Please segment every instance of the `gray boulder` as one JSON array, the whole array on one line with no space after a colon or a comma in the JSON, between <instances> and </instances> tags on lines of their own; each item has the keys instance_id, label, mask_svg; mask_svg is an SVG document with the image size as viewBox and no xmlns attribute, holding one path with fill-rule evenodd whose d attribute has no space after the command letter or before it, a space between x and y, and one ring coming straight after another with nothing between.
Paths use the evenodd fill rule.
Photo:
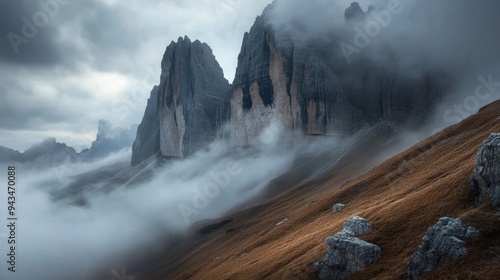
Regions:
<instances>
[{"instance_id":1,"label":"gray boulder","mask_svg":"<svg viewBox=\"0 0 500 280\"><path fill-rule=\"evenodd\" d=\"M382 254L380 247L376 245L357 238L356 236L370 232L372 228L370 224L362 217L355 216L344 224L344 229L340 232L326 239L325 242L329 247L323 260L315 263L315 269L318 271L320 279L336 279L334 280L346 279L355 273L363 270L381 258Z\"/></svg>"},{"instance_id":2,"label":"gray boulder","mask_svg":"<svg viewBox=\"0 0 500 280\"><path fill-rule=\"evenodd\" d=\"M428 229L419 246L417 251L412 255L407 273L408 277L413 280L418 279L425 273L436 269L442 266L448 262L464 256L467 252L466 244L464 240L477 236L478 232L475 228L467 225L458 218L454 219L448 217L444 217L439 219L438 223Z\"/></svg>"},{"instance_id":3,"label":"gray boulder","mask_svg":"<svg viewBox=\"0 0 500 280\"><path fill-rule=\"evenodd\" d=\"M470 184L471 188L477 193L476 203L482 203L487 199L491 199L493 206L498 210L500 210L500 133L491 134L489 138L484 142L482 147L478 150L477 157L473 173L471 177Z\"/></svg>"},{"instance_id":4,"label":"gray boulder","mask_svg":"<svg viewBox=\"0 0 500 280\"><path fill-rule=\"evenodd\" d=\"M332 210L334 213L338 213L341 212L344 208L345 210L346 205L341 203L339 203L335 204L332 208Z\"/></svg>"},{"instance_id":5,"label":"gray boulder","mask_svg":"<svg viewBox=\"0 0 500 280\"><path fill-rule=\"evenodd\" d=\"M372 227L371 224L369 224L367 220L359 216L354 216L354 217L350 219L344 223L344 228L342 231L348 232L350 235L355 236L359 236L365 234L366 234L372 231Z\"/></svg>"}]
</instances>

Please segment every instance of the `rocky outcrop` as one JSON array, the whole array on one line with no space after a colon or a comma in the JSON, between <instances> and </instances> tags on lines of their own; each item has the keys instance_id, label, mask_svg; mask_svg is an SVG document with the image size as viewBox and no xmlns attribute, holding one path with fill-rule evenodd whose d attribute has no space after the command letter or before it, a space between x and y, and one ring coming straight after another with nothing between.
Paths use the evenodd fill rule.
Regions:
<instances>
[{"instance_id":1,"label":"rocky outcrop","mask_svg":"<svg viewBox=\"0 0 500 280\"><path fill-rule=\"evenodd\" d=\"M158 87L153 89L144 118L139 128L133 150L133 163L137 163L157 153L162 156L180 158L188 156L199 150L216 138L218 130L227 119L230 87L223 75L223 71L216 60L209 46L199 41L192 42L185 36L170 44L165 51L161 65L162 71Z\"/></svg>"},{"instance_id":2,"label":"rocky outcrop","mask_svg":"<svg viewBox=\"0 0 500 280\"><path fill-rule=\"evenodd\" d=\"M491 134L489 138L484 142L482 147L478 150L474 170L470 180L470 186L476 193L476 203L481 203L487 199L491 199L493 206L498 210L500 210L500 133Z\"/></svg>"},{"instance_id":3,"label":"rocky outcrop","mask_svg":"<svg viewBox=\"0 0 500 280\"><path fill-rule=\"evenodd\" d=\"M442 91L439 77L433 77L433 73L424 73L417 78L400 74L397 69L398 62L396 58L390 59L381 66L366 58L351 64L346 62L340 48L342 37L338 34L332 34L327 38L322 38L298 36L301 24L276 25L272 17L276 2L267 7L262 15L257 18L250 31L244 35L231 97L231 142L234 147L245 147L259 145L263 134L271 127L274 134L278 135L284 131L292 132L293 136L351 135L364 124L372 124L384 120L404 123L410 120L417 123L421 122L432 108ZM346 16L357 15L361 7L354 5L346 11ZM308 6L315 3L303 2Z\"/></svg>"},{"instance_id":4,"label":"rocky outcrop","mask_svg":"<svg viewBox=\"0 0 500 280\"><path fill-rule=\"evenodd\" d=\"M137 130L137 126L135 125L130 128L123 128L114 126L112 123L106 120L100 120L98 123L98 132L96 136L96 140L92 142L91 147L87 149L82 150L80 154L84 160L91 161L100 158L105 157L111 154L119 151L125 149L130 149L135 138L135 131Z\"/></svg>"},{"instance_id":5,"label":"rocky outcrop","mask_svg":"<svg viewBox=\"0 0 500 280\"><path fill-rule=\"evenodd\" d=\"M325 242L329 247L323 260L315 263L315 268L318 272L319 278L323 280L332 279L337 280L346 279L355 273L363 270L373 263L380 259L382 255L381 249L376 245L362 240L356 237L363 234L369 233L372 229L371 225L362 217L356 216L344 223L344 229L340 232L326 239Z\"/></svg>"},{"instance_id":6,"label":"rocky outcrop","mask_svg":"<svg viewBox=\"0 0 500 280\"><path fill-rule=\"evenodd\" d=\"M350 7L346 9L344 15L347 21L348 20L360 20L364 18L365 17L365 13L364 12L360 6L358 2L352 2Z\"/></svg>"},{"instance_id":7,"label":"rocky outcrop","mask_svg":"<svg viewBox=\"0 0 500 280\"><path fill-rule=\"evenodd\" d=\"M409 278L413 280L420 278L425 273L436 269L442 266L448 262L464 256L467 252L466 244L464 240L476 236L479 232L474 228L467 225L459 219L455 219L447 217L439 218L439 220L437 224L429 228L422 240L422 243L418 246L418 250L412 255L407 273Z\"/></svg>"}]
</instances>

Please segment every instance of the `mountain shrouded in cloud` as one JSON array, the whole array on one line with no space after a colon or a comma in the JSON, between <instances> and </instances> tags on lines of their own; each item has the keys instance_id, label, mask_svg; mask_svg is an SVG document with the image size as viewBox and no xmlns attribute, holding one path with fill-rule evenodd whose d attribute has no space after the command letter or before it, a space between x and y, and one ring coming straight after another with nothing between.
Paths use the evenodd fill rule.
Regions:
<instances>
[{"instance_id":1,"label":"mountain shrouded in cloud","mask_svg":"<svg viewBox=\"0 0 500 280\"><path fill-rule=\"evenodd\" d=\"M232 148L246 148L258 146L268 138L279 139L282 135L290 134L297 138L334 135L350 136L363 127L386 121L399 125L417 126L422 124L433 112L435 106L448 92L448 84L441 70L429 68L416 75L399 70L400 59L396 51L388 50L383 64L374 60L368 53L350 64L343 55L342 44L352 33L344 15L340 16L344 23L336 25L334 21L324 22L321 28L311 26L307 19L302 18L310 13L293 15L284 22L281 15L284 3L277 1L267 7L244 36L231 92L220 71L214 72L219 64L211 57L204 57L202 52L196 50L200 44L180 39L167 48L162 63L162 73L159 84L152 92L134 149L133 160L135 164L154 155L183 158L208 145L223 128L222 124L228 120L227 128ZM303 11L301 4L311 12L316 9L317 15L326 1L313 1L309 3L292 1L297 11ZM365 23L362 18L356 23L361 27ZM317 32L309 34L311 29Z\"/></svg>"},{"instance_id":2,"label":"mountain shrouded in cloud","mask_svg":"<svg viewBox=\"0 0 500 280\"><path fill-rule=\"evenodd\" d=\"M285 0L248 2L240 1L136 1L94 0L87 2L47 0L34 5L28 0L4 2L0 30L23 35L23 24L39 23L37 34L13 52L8 38L2 48L0 71L0 141L25 153L0 147L0 154L18 167L19 226L18 273L11 279L105 279L125 277L141 279L264 279L317 278L313 263L320 260L328 272L359 272L360 278L383 277L404 278L413 252L419 268L424 266L418 256L425 255L426 231L447 216L471 223L480 232L477 238L458 243L461 258L428 275L495 276L498 270L498 213L487 203L496 188L488 185L494 176L477 177L484 164L492 175L497 168L489 163L492 152L484 152L474 168L473 161L482 141L498 127L498 102L482 109L478 114L409 148L442 124L451 125L476 112L479 107L498 98L500 72L498 68L498 1L359 0L357 4L346 0ZM370 261L359 270L348 264L350 252L369 243L378 246L376 262ZM370 232L356 240L344 222L369 221ZM347 242L340 250L324 239L338 232ZM71 147L90 134L89 148L79 153ZM47 24L42 26L33 15L49 15ZM0 278L4 278L7 262L1 262ZM4 246L5 233L0 229L0 249ZM340 212L332 213L332 205L342 205ZM355 265L363 261L363 254L356 254ZM42 143L21 149L28 141ZM473 171L477 180L468 188ZM43 142L36 140L43 135L51 137ZM428 259L439 261L441 252ZM139 127L129 127L143 118ZM471 271L457 271L463 266Z\"/></svg>"}]
</instances>

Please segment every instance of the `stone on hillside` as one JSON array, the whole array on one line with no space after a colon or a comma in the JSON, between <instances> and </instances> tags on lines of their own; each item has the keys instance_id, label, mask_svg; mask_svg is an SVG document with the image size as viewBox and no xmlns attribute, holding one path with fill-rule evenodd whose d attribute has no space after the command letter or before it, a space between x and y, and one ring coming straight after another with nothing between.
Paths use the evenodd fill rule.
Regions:
<instances>
[{"instance_id":1,"label":"stone on hillside","mask_svg":"<svg viewBox=\"0 0 500 280\"><path fill-rule=\"evenodd\" d=\"M477 194L476 203L482 203L487 199L491 199L493 205L498 210L500 210L500 133L490 134L490 137L484 142L482 147L478 150L477 157L473 173L470 181L470 185Z\"/></svg>"},{"instance_id":2,"label":"stone on hillside","mask_svg":"<svg viewBox=\"0 0 500 280\"><path fill-rule=\"evenodd\" d=\"M338 213L341 212L344 208L345 210L346 205L341 203L339 203L335 204L332 208L332 210L334 213Z\"/></svg>"},{"instance_id":3,"label":"stone on hillside","mask_svg":"<svg viewBox=\"0 0 500 280\"><path fill-rule=\"evenodd\" d=\"M438 223L428 229L419 246L417 251L411 257L407 273L408 277L413 280L418 279L425 273L436 269L451 261L464 256L467 252L466 244L464 240L477 236L479 232L474 228L467 225L459 219L455 219L447 217L439 218Z\"/></svg>"},{"instance_id":4,"label":"stone on hillside","mask_svg":"<svg viewBox=\"0 0 500 280\"><path fill-rule=\"evenodd\" d=\"M323 280L330 279L338 280L345 279L356 273L365 269L370 265L378 260L382 257L382 252L379 246L360 239L355 236L370 232L372 228L370 224L362 217L356 216L344 223L344 229L335 235L327 238L325 242L329 247L325 256L322 261L318 261L314 265L319 274L319 278Z\"/></svg>"}]
</instances>

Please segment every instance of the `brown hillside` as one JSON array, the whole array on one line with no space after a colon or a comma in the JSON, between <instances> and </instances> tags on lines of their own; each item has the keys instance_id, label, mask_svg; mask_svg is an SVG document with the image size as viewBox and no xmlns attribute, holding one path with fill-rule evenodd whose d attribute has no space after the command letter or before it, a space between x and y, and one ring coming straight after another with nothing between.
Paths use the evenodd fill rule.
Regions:
<instances>
[{"instance_id":1,"label":"brown hillside","mask_svg":"<svg viewBox=\"0 0 500 280\"><path fill-rule=\"evenodd\" d=\"M355 179L339 184L339 171L333 171L317 180L296 188L262 205L233 214L221 220L230 220L210 232L199 235L197 243L185 252L174 256L175 262L170 258L159 258L143 279L317 279L312 263L323 258L327 247L324 242L325 238L341 230L344 222L354 215L364 216L373 225L374 231L362 238L381 247L384 257L362 273L355 275L352 279L406 279L406 269L411 255L416 249L427 229L443 216L460 217L480 230L480 236L468 244L470 250L466 256L424 276L423 279L500 279L500 215L495 213L487 203L477 208L468 207L474 199L468 185L477 150L490 133L500 132L500 100L484 108L477 114L431 137ZM332 214L331 207L336 202L347 203L347 208L339 214ZM285 218L289 219L281 225L275 225ZM348 165L343 171L349 170Z\"/></svg>"}]
</instances>

